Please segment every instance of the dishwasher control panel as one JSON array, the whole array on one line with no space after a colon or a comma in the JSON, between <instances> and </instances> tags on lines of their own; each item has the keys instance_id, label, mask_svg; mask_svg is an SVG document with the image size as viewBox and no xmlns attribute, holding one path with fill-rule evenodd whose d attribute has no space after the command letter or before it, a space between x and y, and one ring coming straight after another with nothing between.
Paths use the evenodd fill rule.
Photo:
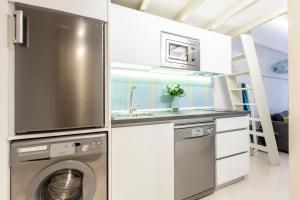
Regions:
<instances>
[{"instance_id":1,"label":"dishwasher control panel","mask_svg":"<svg viewBox=\"0 0 300 200\"><path fill-rule=\"evenodd\" d=\"M199 129L196 128L194 129L192 129L191 132L192 136L195 137L201 136L205 135L205 129L201 128L197 128Z\"/></svg>"},{"instance_id":2,"label":"dishwasher control panel","mask_svg":"<svg viewBox=\"0 0 300 200\"><path fill-rule=\"evenodd\" d=\"M215 127L214 123L209 123L211 124L191 124L175 126L175 140L180 139L185 139L189 138L207 136L216 134L215 133Z\"/></svg>"}]
</instances>

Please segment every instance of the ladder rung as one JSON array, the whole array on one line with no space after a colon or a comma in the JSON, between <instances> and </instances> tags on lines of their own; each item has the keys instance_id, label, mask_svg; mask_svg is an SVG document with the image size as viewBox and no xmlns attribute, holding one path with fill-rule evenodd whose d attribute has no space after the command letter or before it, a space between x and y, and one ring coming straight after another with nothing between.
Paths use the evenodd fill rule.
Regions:
<instances>
[{"instance_id":1,"label":"ladder rung","mask_svg":"<svg viewBox=\"0 0 300 200\"><path fill-rule=\"evenodd\" d=\"M233 77L238 76L245 75L249 74L249 71L243 71L239 72L235 72L231 74L228 74L229 77Z\"/></svg>"},{"instance_id":2,"label":"ladder rung","mask_svg":"<svg viewBox=\"0 0 300 200\"><path fill-rule=\"evenodd\" d=\"M236 61L241 60L245 58L245 55L243 54L239 54L241 55L234 56L232 57L232 61Z\"/></svg>"},{"instance_id":3,"label":"ladder rung","mask_svg":"<svg viewBox=\"0 0 300 200\"><path fill-rule=\"evenodd\" d=\"M233 91L242 91L249 90L253 90L253 88L248 88L250 87L246 88L248 87L244 88L235 88L230 90Z\"/></svg>"},{"instance_id":4,"label":"ladder rung","mask_svg":"<svg viewBox=\"0 0 300 200\"><path fill-rule=\"evenodd\" d=\"M252 135L257 136L264 137L263 133L261 132L255 131L251 131L250 129L249 133Z\"/></svg>"},{"instance_id":5,"label":"ladder rung","mask_svg":"<svg viewBox=\"0 0 300 200\"><path fill-rule=\"evenodd\" d=\"M256 104L252 103L236 103L233 105L240 106L256 106Z\"/></svg>"},{"instance_id":6,"label":"ladder rung","mask_svg":"<svg viewBox=\"0 0 300 200\"><path fill-rule=\"evenodd\" d=\"M267 147L260 145L252 143L250 143L250 147L261 151L268 152L268 151Z\"/></svg>"},{"instance_id":7,"label":"ladder rung","mask_svg":"<svg viewBox=\"0 0 300 200\"><path fill-rule=\"evenodd\" d=\"M254 121L260 122L261 121L260 118L254 118L250 117L249 120Z\"/></svg>"}]
</instances>

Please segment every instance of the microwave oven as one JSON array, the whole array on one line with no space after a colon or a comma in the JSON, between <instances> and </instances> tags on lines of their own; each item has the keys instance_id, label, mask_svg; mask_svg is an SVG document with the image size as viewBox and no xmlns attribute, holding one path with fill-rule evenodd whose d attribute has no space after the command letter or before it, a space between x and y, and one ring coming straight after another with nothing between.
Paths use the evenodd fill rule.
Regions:
<instances>
[{"instance_id":1,"label":"microwave oven","mask_svg":"<svg viewBox=\"0 0 300 200\"><path fill-rule=\"evenodd\" d=\"M200 71L200 42L199 40L178 35L165 32L161 32L161 66L166 67L181 69L197 71Z\"/></svg>"}]
</instances>

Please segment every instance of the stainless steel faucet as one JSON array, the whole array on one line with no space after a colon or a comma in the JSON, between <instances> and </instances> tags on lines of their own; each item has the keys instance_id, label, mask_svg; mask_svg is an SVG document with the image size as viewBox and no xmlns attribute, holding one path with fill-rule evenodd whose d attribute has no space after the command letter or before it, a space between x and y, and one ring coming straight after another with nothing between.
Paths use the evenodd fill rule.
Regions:
<instances>
[{"instance_id":1,"label":"stainless steel faucet","mask_svg":"<svg viewBox=\"0 0 300 200\"><path fill-rule=\"evenodd\" d=\"M129 107L129 112L132 113L136 111L136 109L137 108L133 107L133 97L134 91L136 88L137 87L133 84L132 84L130 92Z\"/></svg>"}]
</instances>

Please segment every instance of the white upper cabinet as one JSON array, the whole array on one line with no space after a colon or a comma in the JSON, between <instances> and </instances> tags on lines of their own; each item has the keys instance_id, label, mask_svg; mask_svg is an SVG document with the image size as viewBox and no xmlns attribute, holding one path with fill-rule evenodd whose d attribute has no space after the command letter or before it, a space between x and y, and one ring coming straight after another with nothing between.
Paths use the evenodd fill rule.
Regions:
<instances>
[{"instance_id":1,"label":"white upper cabinet","mask_svg":"<svg viewBox=\"0 0 300 200\"><path fill-rule=\"evenodd\" d=\"M108 0L91 0L87 1L79 0L9 0L12 2L17 2L26 4L36 6L52 9L66 12L76 14L82 16L88 17L101 20L103 21L107 21L108 17Z\"/></svg>"},{"instance_id":2,"label":"white upper cabinet","mask_svg":"<svg viewBox=\"0 0 300 200\"><path fill-rule=\"evenodd\" d=\"M202 35L200 41L201 49L201 53L200 51L201 59L201 71L206 72L211 72L218 73L229 74L232 72L231 61L231 39L230 37L225 35L212 32L204 31L207 33ZM203 30L200 32L204 32Z\"/></svg>"},{"instance_id":3,"label":"white upper cabinet","mask_svg":"<svg viewBox=\"0 0 300 200\"><path fill-rule=\"evenodd\" d=\"M119 62L155 66L160 66L160 61L161 49L160 40L162 31L171 33L200 40L200 68L202 72L207 72L222 73L226 74L231 73L231 38L225 35L209 31L195 27L149 14L113 4L111 4L110 28L111 52L111 60L114 62Z\"/></svg>"},{"instance_id":4,"label":"white upper cabinet","mask_svg":"<svg viewBox=\"0 0 300 200\"><path fill-rule=\"evenodd\" d=\"M121 62L133 64L149 65L154 66L160 66L160 27L161 23L160 18L141 12L137 11L113 4L111 4L110 23L110 40L111 44L110 48L111 54L111 60L114 62Z\"/></svg>"},{"instance_id":5,"label":"white upper cabinet","mask_svg":"<svg viewBox=\"0 0 300 200\"><path fill-rule=\"evenodd\" d=\"M162 24L161 31L169 32L183 36L198 39L200 42L200 70L203 72L224 73L225 74L231 73L231 38L228 36L198 28L193 26L166 19L160 18Z\"/></svg>"}]
</instances>

